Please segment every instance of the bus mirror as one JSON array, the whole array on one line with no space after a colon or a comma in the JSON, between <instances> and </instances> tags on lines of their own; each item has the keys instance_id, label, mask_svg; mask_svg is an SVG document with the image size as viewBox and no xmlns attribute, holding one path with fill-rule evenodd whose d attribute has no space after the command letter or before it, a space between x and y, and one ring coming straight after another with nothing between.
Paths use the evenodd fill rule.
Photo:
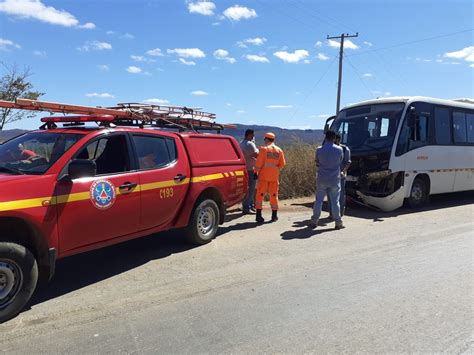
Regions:
<instances>
[{"instance_id":1,"label":"bus mirror","mask_svg":"<svg viewBox=\"0 0 474 355\"><path fill-rule=\"evenodd\" d=\"M324 127L324 133L326 133L329 129L329 124L326 123Z\"/></svg>"},{"instance_id":2,"label":"bus mirror","mask_svg":"<svg viewBox=\"0 0 474 355\"><path fill-rule=\"evenodd\" d=\"M416 123L416 119L417 115L416 110L414 107L410 107L409 110L407 117L407 126L411 128L415 127Z\"/></svg>"}]
</instances>

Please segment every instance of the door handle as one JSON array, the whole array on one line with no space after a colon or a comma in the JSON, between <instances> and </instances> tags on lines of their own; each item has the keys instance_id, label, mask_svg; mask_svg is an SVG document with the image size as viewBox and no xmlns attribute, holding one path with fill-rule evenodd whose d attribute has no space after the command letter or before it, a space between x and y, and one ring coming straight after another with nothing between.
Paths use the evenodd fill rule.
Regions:
<instances>
[{"instance_id":1,"label":"door handle","mask_svg":"<svg viewBox=\"0 0 474 355\"><path fill-rule=\"evenodd\" d=\"M138 184L136 183L125 182L125 183L119 186L120 191L121 190L125 190L130 191L134 189Z\"/></svg>"},{"instance_id":2,"label":"door handle","mask_svg":"<svg viewBox=\"0 0 474 355\"><path fill-rule=\"evenodd\" d=\"M185 175L179 174L175 176L174 179L174 180L178 182L182 182L186 177Z\"/></svg>"}]
</instances>

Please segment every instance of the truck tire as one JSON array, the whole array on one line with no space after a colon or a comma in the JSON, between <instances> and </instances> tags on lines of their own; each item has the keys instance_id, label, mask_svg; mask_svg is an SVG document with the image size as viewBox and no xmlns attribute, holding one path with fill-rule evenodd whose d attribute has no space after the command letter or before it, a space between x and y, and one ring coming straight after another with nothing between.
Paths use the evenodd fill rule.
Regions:
<instances>
[{"instance_id":1,"label":"truck tire","mask_svg":"<svg viewBox=\"0 0 474 355\"><path fill-rule=\"evenodd\" d=\"M211 199L204 199L199 201L195 207L189 224L186 231L187 238L192 244L202 245L211 241L215 236L218 230L220 215L219 208L216 202Z\"/></svg>"},{"instance_id":2,"label":"truck tire","mask_svg":"<svg viewBox=\"0 0 474 355\"><path fill-rule=\"evenodd\" d=\"M421 208L427 203L428 199L428 187L424 179L417 177L414 181L411 188L410 196L408 199L408 205L412 208Z\"/></svg>"},{"instance_id":3,"label":"truck tire","mask_svg":"<svg viewBox=\"0 0 474 355\"><path fill-rule=\"evenodd\" d=\"M23 308L30 299L36 287L38 276L38 267L36 259L30 251L23 246L14 243L4 242L0 242L0 324L16 316Z\"/></svg>"}]
</instances>

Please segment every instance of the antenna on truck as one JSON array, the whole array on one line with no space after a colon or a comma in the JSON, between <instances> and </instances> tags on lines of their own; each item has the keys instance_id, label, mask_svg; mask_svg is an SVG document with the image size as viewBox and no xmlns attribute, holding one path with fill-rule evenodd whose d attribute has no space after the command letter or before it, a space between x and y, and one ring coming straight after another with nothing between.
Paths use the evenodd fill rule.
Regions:
<instances>
[{"instance_id":1,"label":"antenna on truck","mask_svg":"<svg viewBox=\"0 0 474 355\"><path fill-rule=\"evenodd\" d=\"M135 103L120 103L113 107L92 107L48 102L24 99L18 99L14 101L4 101L0 100L0 108L9 109L18 109L34 111L44 111L52 113L72 114L77 116L51 117L45 117L40 120L46 124L41 127L47 129L55 128L55 123L82 124L85 122L95 122L100 125L109 127L113 125L127 126L169 128L197 131L202 130L214 130L219 132L225 128L234 128L236 126L216 123L216 114L203 111L199 108L190 108L183 106L177 106L159 105Z\"/></svg>"}]
</instances>

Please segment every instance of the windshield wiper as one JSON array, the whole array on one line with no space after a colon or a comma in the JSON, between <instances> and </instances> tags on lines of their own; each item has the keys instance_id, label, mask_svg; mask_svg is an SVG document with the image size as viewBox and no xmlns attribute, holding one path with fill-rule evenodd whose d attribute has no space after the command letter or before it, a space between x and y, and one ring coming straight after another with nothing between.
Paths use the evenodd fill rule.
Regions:
<instances>
[{"instance_id":1,"label":"windshield wiper","mask_svg":"<svg viewBox=\"0 0 474 355\"><path fill-rule=\"evenodd\" d=\"M24 175L25 173L19 169L10 167L2 166L0 166L0 171L11 173L17 175Z\"/></svg>"}]
</instances>

